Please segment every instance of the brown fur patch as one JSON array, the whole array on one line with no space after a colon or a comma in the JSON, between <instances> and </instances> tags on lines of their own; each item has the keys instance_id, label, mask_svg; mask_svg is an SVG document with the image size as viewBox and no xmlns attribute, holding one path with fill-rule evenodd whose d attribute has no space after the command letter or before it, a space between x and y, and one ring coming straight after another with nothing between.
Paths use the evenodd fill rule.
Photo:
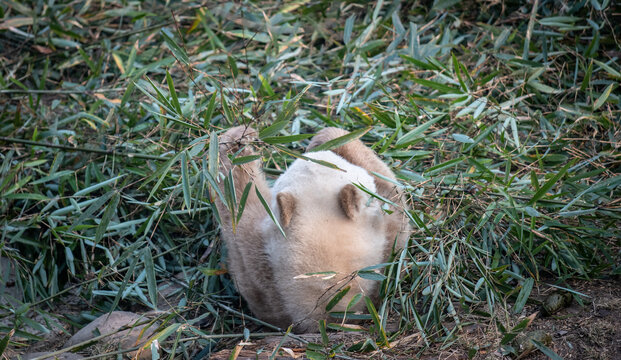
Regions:
<instances>
[{"instance_id":1,"label":"brown fur patch","mask_svg":"<svg viewBox=\"0 0 621 360\"><path fill-rule=\"evenodd\" d=\"M295 211L296 203L295 197L291 194L286 192L282 192L277 194L277 201L280 211L280 221L282 226L288 226Z\"/></svg>"},{"instance_id":2,"label":"brown fur patch","mask_svg":"<svg viewBox=\"0 0 621 360\"><path fill-rule=\"evenodd\" d=\"M339 193L338 200L341 207L345 214L349 219L354 220L356 216L360 209L360 195L356 187L351 184L347 184L349 185L344 186Z\"/></svg>"}]
</instances>

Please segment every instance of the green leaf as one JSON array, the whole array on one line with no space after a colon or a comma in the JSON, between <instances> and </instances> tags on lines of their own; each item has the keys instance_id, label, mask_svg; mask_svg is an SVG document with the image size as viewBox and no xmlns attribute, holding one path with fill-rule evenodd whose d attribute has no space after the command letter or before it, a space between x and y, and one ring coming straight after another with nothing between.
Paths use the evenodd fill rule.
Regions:
<instances>
[{"instance_id":1,"label":"green leaf","mask_svg":"<svg viewBox=\"0 0 621 360\"><path fill-rule=\"evenodd\" d=\"M310 87L310 85L308 85L298 94L292 99L285 104L281 112L277 115L276 119L272 125L265 128L259 132L259 138L261 139L274 136L280 132L290 121L293 117L298 107L298 103L301 98L306 92Z\"/></svg>"},{"instance_id":2,"label":"green leaf","mask_svg":"<svg viewBox=\"0 0 621 360\"><path fill-rule=\"evenodd\" d=\"M533 80L526 83L531 86L535 89L543 93L549 94L553 94L561 92L562 91L553 88L547 85L543 84L536 80Z\"/></svg>"},{"instance_id":3,"label":"green leaf","mask_svg":"<svg viewBox=\"0 0 621 360\"><path fill-rule=\"evenodd\" d=\"M456 88L446 85L429 80L422 79L416 78L412 78L411 80L421 85L440 91L441 93L450 94L463 94L463 91L457 88Z\"/></svg>"},{"instance_id":4,"label":"green leaf","mask_svg":"<svg viewBox=\"0 0 621 360\"><path fill-rule=\"evenodd\" d=\"M227 56L227 59L233 78L237 78L239 71L234 58L230 56Z\"/></svg>"},{"instance_id":5,"label":"green leaf","mask_svg":"<svg viewBox=\"0 0 621 360\"><path fill-rule=\"evenodd\" d=\"M362 270L357 272L357 275L362 278L369 280L378 281L382 281L386 279L386 276L380 273L370 270L366 270L362 271Z\"/></svg>"},{"instance_id":6,"label":"green leaf","mask_svg":"<svg viewBox=\"0 0 621 360\"><path fill-rule=\"evenodd\" d=\"M423 133L443 117L439 116L420 125L416 127L407 133L397 140L396 145L403 145L411 142L421 137Z\"/></svg>"},{"instance_id":7,"label":"green leaf","mask_svg":"<svg viewBox=\"0 0 621 360\"><path fill-rule=\"evenodd\" d=\"M447 9L459 3L461 1L459 0L435 0L433 4L433 9L436 10L442 10Z\"/></svg>"},{"instance_id":8,"label":"green leaf","mask_svg":"<svg viewBox=\"0 0 621 360\"><path fill-rule=\"evenodd\" d=\"M453 139L454 139L459 142L464 143L473 144L474 142L474 140L468 136L463 134L459 134L455 133L456 134L452 134Z\"/></svg>"},{"instance_id":9,"label":"green leaf","mask_svg":"<svg viewBox=\"0 0 621 360\"><path fill-rule=\"evenodd\" d=\"M217 96L217 91L214 91L211 98L206 111L204 115L204 119L203 124L204 128L208 128L211 121L214 113Z\"/></svg>"},{"instance_id":10,"label":"green leaf","mask_svg":"<svg viewBox=\"0 0 621 360\"><path fill-rule=\"evenodd\" d=\"M313 360L327 360L328 358L327 356L319 352L308 349L307 348L305 354L308 359Z\"/></svg>"},{"instance_id":11,"label":"green leaf","mask_svg":"<svg viewBox=\"0 0 621 360\"><path fill-rule=\"evenodd\" d=\"M285 121L275 122L271 125L263 129L259 132L259 138L263 140L265 138L272 139L275 137L274 135L278 134L281 130L285 128L289 122L289 120L283 120Z\"/></svg>"},{"instance_id":12,"label":"green leaf","mask_svg":"<svg viewBox=\"0 0 621 360\"><path fill-rule=\"evenodd\" d=\"M69 170L62 170L64 171L59 171L51 174L47 176L41 178L30 183L32 185L48 182L57 179L61 177L65 177L72 174L75 174L75 171Z\"/></svg>"},{"instance_id":13,"label":"green leaf","mask_svg":"<svg viewBox=\"0 0 621 360\"><path fill-rule=\"evenodd\" d=\"M97 227L94 241L97 245L103 237L107 229L112 217L115 213L120 199L120 194L116 192L108 204L106 208L99 224Z\"/></svg>"},{"instance_id":14,"label":"green leaf","mask_svg":"<svg viewBox=\"0 0 621 360\"><path fill-rule=\"evenodd\" d=\"M458 158L450 160L445 162L431 167L426 170L425 171L424 175L427 176L435 174L447 168L454 166L463 161L463 160L467 157L463 156Z\"/></svg>"},{"instance_id":15,"label":"green leaf","mask_svg":"<svg viewBox=\"0 0 621 360\"><path fill-rule=\"evenodd\" d=\"M619 79L621 79L621 73L613 68L607 64L597 60L593 59L594 64L595 63L603 69L610 75L614 78Z\"/></svg>"},{"instance_id":16,"label":"green leaf","mask_svg":"<svg viewBox=\"0 0 621 360\"><path fill-rule=\"evenodd\" d=\"M191 190L189 182L188 163L190 157L186 150L181 155L180 159L181 171L181 176L183 193L184 201L186 209L191 209Z\"/></svg>"},{"instance_id":17,"label":"green leaf","mask_svg":"<svg viewBox=\"0 0 621 360\"><path fill-rule=\"evenodd\" d=\"M590 82L592 74L593 66L593 61L590 62L582 82L581 85L580 90L582 91L586 90Z\"/></svg>"},{"instance_id":18,"label":"green leaf","mask_svg":"<svg viewBox=\"0 0 621 360\"><path fill-rule=\"evenodd\" d=\"M125 176L125 174L123 174L93 185L79 191L74 194L74 196L81 196L86 195L92 192L108 185Z\"/></svg>"},{"instance_id":19,"label":"green leaf","mask_svg":"<svg viewBox=\"0 0 621 360\"><path fill-rule=\"evenodd\" d=\"M150 348L151 344L152 343L157 340L160 344L164 342L169 336L178 331L182 324L176 323L171 325L170 325L163 330L158 333L150 338L142 347L142 349L145 349Z\"/></svg>"},{"instance_id":20,"label":"green leaf","mask_svg":"<svg viewBox=\"0 0 621 360\"><path fill-rule=\"evenodd\" d=\"M367 309L371 315L376 328L376 332L378 333L379 338L378 345L383 347L384 346L388 346L389 342L382 324L378 314L371 300L368 296L364 297Z\"/></svg>"},{"instance_id":21,"label":"green leaf","mask_svg":"<svg viewBox=\"0 0 621 360\"><path fill-rule=\"evenodd\" d=\"M219 156L219 140L216 132L212 131L210 135L209 151L208 168L209 173L213 178L217 177L218 170Z\"/></svg>"},{"instance_id":22,"label":"green leaf","mask_svg":"<svg viewBox=\"0 0 621 360\"><path fill-rule=\"evenodd\" d=\"M0 341L0 356L2 356L7 347L11 337L14 335L15 331L15 329L11 329Z\"/></svg>"},{"instance_id":23,"label":"green leaf","mask_svg":"<svg viewBox=\"0 0 621 360\"><path fill-rule=\"evenodd\" d=\"M90 205L79 217L68 229L69 232L84 222L84 220L92 218L96 211L98 211L115 193L115 191L110 191L99 198Z\"/></svg>"},{"instance_id":24,"label":"green leaf","mask_svg":"<svg viewBox=\"0 0 621 360\"><path fill-rule=\"evenodd\" d=\"M421 61L406 55L400 54L399 56L404 59L415 65L415 66L424 70L434 71L435 70L442 70L436 66L432 64Z\"/></svg>"},{"instance_id":25,"label":"green leaf","mask_svg":"<svg viewBox=\"0 0 621 360\"><path fill-rule=\"evenodd\" d=\"M134 277L134 270L139 258L138 256L132 256L129 267L119 288L112 304L111 309L116 309L118 305L130 279Z\"/></svg>"},{"instance_id":26,"label":"green leaf","mask_svg":"<svg viewBox=\"0 0 621 360\"><path fill-rule=\"evenodd\" d=\"M512 341L512 340L528 326L532 320L531 318L527 317L521 321L514 327L508 332L504 335L501 341L501 345L505 345Z\"/></svg>"},{"instance_id":27,"label":"green leaf","mask_svg":"<svg viewBox=\"0 0 621 360\"><path fill-rule=\"evenodd\" d=\"M95 65L88 55L85 53L81 46L77 47L79 53L83 60L84 60L91 71L93 76L97 76L99 72L99 68Z\"/></svg>"},{"instance_id":28,"label":"green leaf","mask_svg":"<svg viewBox=\"0 0 621 360\"><path fill-rule=\"evenodd\" d=\"M358 293L354 295L347 305L346 310L346 311L350 311L362 298L362 294L360 293Z\"/></svg>"},{"instance_id":29,"label":"green leaf","mask_svg":"<svg viewBox=\"0 0 621 360\"><path fill-rule=\"evenodd\" d=\"M172 99L172 104L176 110L177 114L181 115L182 113L181 107L177 96L173 81L167 69L166 71L166 78L169 90L170 95Z\"/></svg>"},{"instance_id":30,"label":"green leaf","mask_svg":"<svg viewBox=\"0 0 621 360\"><path fill-rule=\"evenodd\" d=\"M247 183L242 194L238 207L237 214L237 222L239 222L242 216L245 206L252 184L250 181L249 183Z\"/></svg>"},{"instance_id":31,"label":"green leaf","mask_svg":"<svg viewBox=\"0 0 621 360\"><path fill-rule=\"evenodd\" d=\"M235 165L241 165L250 162L260 159L261 159L261 155L257 155L259 154L255 155L252 155L237 157L233 159L232 160L232 164Z\"/></svg>"},{"instance_id":32,"label":"green leaf","mask_svg":"<svg viewBox=\"0 0 621 360\"><path fill-rule=\"evenodd\" d=\"M528 278L523 284L514 306L513 313L518 315L522 310L528 299L532 290L534 283L534 278Z\"/></svg>"},{"instance_id":33,"label":"green leaf","mask_svg":"<svg viewBox=\"0 0 621 360\"><path fill-rule=\"evenodd\" d=\"M531 339L532 343L545 355L549 358L553 360L563 360L563 358L554 352L554 351L538 341L537 340Z\"/></svg>"},{"instance_id":34,"label":"green leaf","mask_svg":"<svg viewBox=\"0 0 621 360\"><path fill-rule=\"evenodd\" d=\"M319 331L321 335L323 345L326 347L330 346L329 345L329 338L326 332L326 323L325 319L323 319L319 321Z\"/></svg>"},{"instance_id":35,"label":"green leaf","mask_svg":"<svg viewBox=\"0 0 621 360\"><path fill-rule=\"evenodd\" d=\"M351 36L356 16L356 14L352 15L346 20L344 29L343 34L343 44L348 45L351 40Z\"/></svg>"},{"instance_id":36,"label":"green leaf","mask_svg":"<svg viewBox=\"0 0 621 360\"><path fill-rule=\"evenodd\" d=\"M224 114L224 117L229 125L231 125L235 123L235 118L231 109L229 106L227 99L224 95L224 93L221 89L220 95L221 99L221 103Z\"/></svg>"},{"instance_id":37,"label":"green leaf","mask_svg":"<svg viewBox=\"0 0 621 360\"><path fill-rule=\"evenodd\" d=\"M541 198L564 176L568 169L572 166L575 161L571 161L571 162L567 164L559 171L549 180L543 185L539 189L533 196L527 205L531 206L537 202Z\"/></svg>"},{"instance_id":38,"label":"green leaf","mask_svg":"<svg viewBox=\"0 0 621 360\"><path fill-rule=\"evenodd\" d=\"M464 151L470 151L475 146L481 142L497 127L499 123L497 122L489 126L478 135L475 137L473 143L472 143L466 147Z\"/></svg>"},{"instance_id":39,"label":"green leaf","mask_svg":"<svg viewBox=\"0 0 621 360\"><path fill-rule=\"evenodd\" d=\"M148 201L158 189L168 174L173 164L177 161L181 154L177 154L172 158L165 163L164 165L157 169L155 173L145 180L141 186L144 186L157 176L159 176L158 180L151 190L147 199Z\"/></svg>"},{"instance_id":40,"label":"green leaf","mask_svg":"<svg viewBox=\"0 0 621 360\"><path fill-rule=\"evenodd\" d=\"M158 291L157 286L155 270L152 256L150 247L148 246L143 249L142 256L145 268L149 298L154 308L157 309L157 295Z\"/></svg>"},{"instance_id":41,"label":"green leaf","mask_svg":"<svg viewBox=\"0 0 621 360\"><path fill-rule=\"evenodd\" d=\"M272 97L276 96L275 92L274 91L270 85L269 80L266 78L260 73L259 72L258 76L261 82L261 89L263 89L267 92L270 97Z\"/></svg>"},{"instance_id":42,"label":"green leaf","mask_svg":"<svg viewBox=\"0 0 621 360\"><path fill-rule=\"evenodd\" d=\"M259 190L255 186L255 192L261 203L265 209L269 216L273 222L277 227L283 236L284 237L286 238L286 235L278 220L277 219L269 206L261 194Z\"/></svg>"},{"instance_id":43,"label":"green leaf","mask_svg":"<svg viewBox=\"0 0 621 360\"><path fill-rule=\"evenodd\" d=\"M234 178L233 173L233 169L230 169L228 175L225 177L223 186L227 207L231 213L233 223L232 224L234 232L235 230L236 222L235 213L234 213L237 202L237 197Z\"/></svg>"},{"instance_id":44,"label":"green leaf","mask_svg":"<svg viewBox=\"0 0 621 360\"><path fill-rule=\"evenodd\" d=\"M329 311L333 309L335 305L337 305L341 300L349 291L351 287L352 286L348 286L334 295L334 296L328 303L326 306L326 311Z\"/></svg>"},{"instance_id":45,"label":"green leaf","mask_svg":"<svg viewBox=\"0 0 621 360\"><path fill-rule=\"evenodd\" d=\"M595 102L593 106L593 110L596 110L600 108L606 101L610 95L613 89L617 85L614 83L610 83L607 87L597 100Z\"/></svg>"},{"instance_id":46,"label":"green leaf","mask_svg":"<svg viewBox=\"0 0 621 360\"><path fill-rule=\"evenodd\" d=\"M15 193L4 196L3 197L7 199L24 200L31 200L40 201L51 200L48 197L40 194L34 193Z\"/></svg>"},{"instance_id":47,"label":"green leaf","mask_svg":"<svg viewBox=\"0 0 621 360\"><path fill-rule=\"evenodd\" d=\"M319 160L309 157L303 155L297 152L282 146L282 145L275 144L272 146L278 150L286 154L294 157L300 159L313 162L331 168L343 171L342 169L341 169L337 166L329 162L323 160Z\"/></svg>"},{"instance_id":48,"label":"green leaf","mask_svg":"<svg viewBox=\"0 0 621 360\"><path fill-rule=\"evenodd\" d=\"M262 141L268 144L286 144L291 143L302 140L307 139L315 135L316 134L297 134L299 135L279 136L275 136L262 138Z\"/></svg>"},{"instance_id":49,"label":"green leaf","mask_svg":"<svg viewBox=\"0 0 621 360\"><path fill-rule=\"evenodd\" d=\"M182 62L185 66L189 65L190 61L188 56L184 49L179 46L176 41L172 39L173 35L169 33L169 29L161 29L160 33L164 39L166 44L173 54L177 60Z\"/></svg>"}]
</instances>

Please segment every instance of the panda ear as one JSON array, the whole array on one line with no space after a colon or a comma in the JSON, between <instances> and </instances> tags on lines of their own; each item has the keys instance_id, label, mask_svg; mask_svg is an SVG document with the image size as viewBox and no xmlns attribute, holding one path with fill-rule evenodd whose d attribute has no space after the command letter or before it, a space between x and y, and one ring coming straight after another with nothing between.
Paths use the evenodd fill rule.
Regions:
<instances>
[{"instance_id":1,"label":"panda ear","mask_svg":"<svg viewBox=\"0 0 621 360\"><path fill-rule=\"evenodd\" d=\"M338 200L341 207L345 214L349 219L354 220L356 216L360 210L362 199L359 190L355 186L351 184L346 184L340 191L338 196Z\"/></svg>"},{"instance_id":2,"label":"panda ear","mask_svg":"<svg viewBox=\"0 0 621 360\"><path fill-rule=\"evenodd\" d=\"M280 221L281 225L285 227L288 226L294 213L296 205L296 201L294 196L290 193L286 192L278 193L276 198L280 213Z\"/></svg>"}]
</instances>

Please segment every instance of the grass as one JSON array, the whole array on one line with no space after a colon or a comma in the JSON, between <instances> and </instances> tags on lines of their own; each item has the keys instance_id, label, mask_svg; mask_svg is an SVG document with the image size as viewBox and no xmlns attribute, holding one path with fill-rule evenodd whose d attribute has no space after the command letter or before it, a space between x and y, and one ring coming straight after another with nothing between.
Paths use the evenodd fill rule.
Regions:
<instances>
[{"instance_id":1,"label":"grass","mask_svg":"<svg viewBox=\"0 0 621 360\"><path fill-rule=\"evenodd\" d=\"M221 131L241 123L259 129L266 173L276 177L305 147L309 135L328 125L355 131L394 169L408 194L414 231L409 249L397 254L385 270L381 288L382 302L372 313L366 340L348 348L325 337L321 344L308 344L308 357L359 356L419 331L423 340L412 353L427 354L434 344L457 344L465 321L496 323L503 341L491 345L511 354L510 338L524 329L523 310L534 288L552 286L570 289L567 279L618 276L621 229L619 64L618 9L608 0L574 1L560 7L551 1L485 3L475 12L471 1L340 3L327 1L190 3L186 2L6 2L0 4L0 250L3 261L0 289L16 288L20 297L0 304L1 333L11 349L20 349L65 326L84 324L96 314L135 307L159 309L158 291L176 275L183 293L170 310L159 315L163 331L158 337L167 357L184 358L233 346L222 338L246 338L258 332L225 271L209 190L217 179L216 138ZM67 295L77 296L85 307L79 315L57 312ZM384 330L389 321L397 324L392 331Z\"/></svg>"}]
</instances>

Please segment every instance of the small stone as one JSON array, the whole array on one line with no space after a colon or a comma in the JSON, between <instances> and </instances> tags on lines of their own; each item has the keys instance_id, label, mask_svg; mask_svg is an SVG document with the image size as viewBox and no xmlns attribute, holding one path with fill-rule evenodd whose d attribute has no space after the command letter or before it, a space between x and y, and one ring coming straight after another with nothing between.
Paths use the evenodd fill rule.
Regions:
<instances>
[{"instance_id":1,"label":"small stone","mask_svg":"<svg viewBox=\"0 0 621 360\"><path fill-rule=\"evenodd\" d=\"M557 293L553 293L546 298L543 303L543 309L547 315L551 315L570 305L572 300L572 295L567 292L561 293L555 292Z\"/></svg>"},{"instance_id":2,"label":"small stone","mask_svg":"<svg viewBox=\"0 0 621 360\"><path fill-rule=\"evenodd\" d=\"M534 330L517 337L514 341L514 346L516 349L519 356L522 357L537 349L535 345L532 341L533 340L537 341L547 346L551 344L552 338L549 334L544 331L540 330Z\"/></svg>"}]
</instances>

